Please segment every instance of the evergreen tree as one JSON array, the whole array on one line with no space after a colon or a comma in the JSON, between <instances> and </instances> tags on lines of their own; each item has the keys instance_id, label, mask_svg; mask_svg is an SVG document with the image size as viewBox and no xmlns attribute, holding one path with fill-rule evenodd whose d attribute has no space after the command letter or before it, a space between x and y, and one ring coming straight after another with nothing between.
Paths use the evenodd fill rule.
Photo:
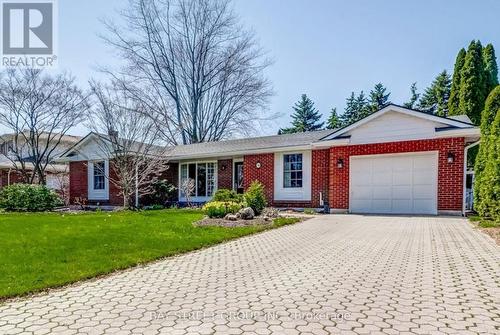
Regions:
<instances>
[{"instance_id":1,"label":"evergreen tree","mask_svg":"<svg viewBox=\"0 0 500 335\"><path fill-rule=\"evenodd\" d=\"M292 115L292 127L279 130L279 134L292 133L311 131L318 130L322 128L325 122L319 122L321 115L318 110L315 109L314 104L311 99L308 98L306 94L303 94L300 99L293 108L294 112Z\"/></svg>"},{"instance_id":2,"label":"evergreen tree","mask_svg":"<svg viewBox=\"0 0 500 335\"><path fill-rule=\"evenodd\" d=\"M416 82L413 82L410 88L410 99L408 102L404 103L404 107L412 109L415 108L420 96L417 89Z\"/></svg>"},{"instance_id":3,"label":"evergreen tree","mask_svg":"<svg viewBox=\"0 0 500 335\"><path fill-rule=\"evenodd\" d=\"M490 94L487 99L485 104L485 108L482 113L481 123L480 127L482 140L479 149L474 168L475 175L474 194L474 208L483 216L487 216L491 211L490 206L491 195L487 195L492 189L493 184L490 183L494 180L489 180L491 171L486 171L486 169L492 170L492 166L488 166L491 160L500 164L498 161L498 153L500 149L499 143L500 139L498 132L495 137L495 133L499 129L493 129L493 125L496 121L495 120L500 118L500 86L496 86ZM491 157L491 155L497 149L497 157ZM500 193L497 194L500 198Z\"/></svg>"},{"instance_id":4,"label":"evergreen tree","mask_svg":"<svg viewBox=\"0 0 500 335\"><path fill-rule=\"evenodd\" d=\"M353 91L350 96L346 100L346 105L345 110L341 117L342 126L346 126L351 124L365 117L371 113L369 102L365 95L362 90L357 97Z\"/></svg>"},{"instance_id":5,"label":"evergreen tree","mask_svg":"<svg viewBox=\"0 0 500 335\"><path fill-rule=\"evenodd\" d=\"M327 129L336 129L341 127L341 121L337 113L337 109L336 108L332 108L331 113L327 121Z\"/></svg>"},{"instance_id":6,"label":"evergreen tree","mask_svg":"<svg viewBox=\"0 0 500 335\"><path fill-rule=\"evenodd\" d=\"M449 75L445 69L435 78L429 87L425 90L419 103L419 108L421 109L440 116L448 116L448 103L450 95L451 84L451 80Z\"/></svg>"},{"instance_id":7,"label":"evergreen tree","mask_svg":"<svg viewBox=\"0 0 500 335\"><path fill-rule=\"evenodd\" d=\"M456 58L452 80L450 95L449 99L448 104L449 115L460 115L459 106L459 95L461 83L461 71L463 67L465 60L466 52L463 47L458 53Z\"/></svg>"},{"instance_id":8,"label":"evergreen tree","mask_svg":"<svg viewBox=\"0 0 500 335\"><path fill-rule=\"evenodd\" d=\"M492 44L488 44L483 50L483 54L485 73L485 81L486 91L488 95L499 83L498 78L498 68L496 60L495 52L494 48Z\"/></svg>"},{"instance_id":9,"label":"evergreen tree","mask_svg":"<svg viewBox=\"0 0 500 335\"><path fill-rule=\"evenodd\" d=\"M357 114L356 101L356 97L354 92L351 92L351 94L346 100L346 105L344 111L344 112L341 116L341 122L343 126L346 126L354 122L353 120L356 120L357 117L356 112Z\"/></svg>"},{"instance_id":10,"label":"evergreen tree","mask_svg":"<svg viewBox=\"0 0 500 335\"><path fill-rule=\"evenodd\" d=\"M486 86L484 65L482 53L482 46L480 41L472 41L467 51L463 67L460 73L461 81L459 95L459 114L463 114L468 115L472 122L477 125L480 123L481 111L483 110L486 97Z\"/></svg>"},{"instance_id":11,"label":"evergreen tree","mask_svg":"<svg viewBox=\"0 0 500 335\"><path fill-rule=\"evenodd\" d=\"M375 112L382 108L389 103L389 100L390 92L386 93L387 89L382 83L377 83L374 87L370 92L369 97L369 106L372 112Z\"/></svg>"}]
</instances>

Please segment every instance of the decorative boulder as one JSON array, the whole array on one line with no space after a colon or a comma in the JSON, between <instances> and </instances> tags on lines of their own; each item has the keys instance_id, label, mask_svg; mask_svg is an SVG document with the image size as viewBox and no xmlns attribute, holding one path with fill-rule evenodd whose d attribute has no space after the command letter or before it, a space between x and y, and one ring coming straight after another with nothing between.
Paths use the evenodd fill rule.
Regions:
<instances>
[{"instance_id":1,"label":"decorative boulder","mask_svg":"<svg viewBox=\"0 0 500 335\"><path fill-rule=\"evenodd\" d=\"M244 220L250 220L254 218L255 214L252 208L248 207L247 207L240 209L238 212L239 216Z\"/></svg>"},{"instance_id":2,"label":"decorative boulder","mask_svg":"<svg viewBox=\"0 0 500 335\"><path fill-rule=\"evenodd\" d=\"M265 207L262 213L262 217L263 216L270 218L275 218L279 217L279 210L275 208L267 207L266 209Z\"/></svg>"},{"instance_id":3,"label":"decorative boulder","mask_svg":"<svg viewBox=\"0 0 500 335\"><path fill-rule=\"evenodd\" d=\"M226 220L233 221L237 221L238 219L237 215L233 214L228 214L223 218Z\"/></svg>"}]
</instances>

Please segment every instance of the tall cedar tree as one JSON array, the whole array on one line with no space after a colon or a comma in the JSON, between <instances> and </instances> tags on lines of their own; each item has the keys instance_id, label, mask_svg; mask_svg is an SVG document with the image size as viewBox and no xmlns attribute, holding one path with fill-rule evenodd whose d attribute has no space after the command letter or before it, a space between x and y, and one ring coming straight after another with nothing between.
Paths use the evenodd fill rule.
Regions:
<instances>
[{"instance_id":1,"label":"tall cedar tree","mask_svg":"<svg viewBox=\"0 0 500 335\"><path fill-rule=\"evenodd\" d=\"M460 73L461 81L459 96L459 114L466 114L476 126L480 123L481 113L484 107L485 100L487 95L486 88L484 65L482 53L482 46L480 41L472 41L470 44L465 57L464 65Z\"/></svg>"},{"instance_id":2,"label":"tall cedar tree","mask_svg":"<svg viewBox=\"0 0 500 335\"><path fill-rule=\"evenodd\" d=\"M323 126L325 122L319 122L321 115L318 110L314 109L314 104L311 99L308 98L306 94L303 94L300 99L293 108L294 112L292 115L292 127L288 128L280 129L279 134L295 133L302 132L320 130Z\"/></svg>"},{"instance_id":3,"label":"tall cedar tree","mask_svg":"<svg viewBox=\"0 0 500 335\"><path fill-rule=\"evenodd\" d=\"M494 181L499 188L500 176L497 171L500 167L499 157L500 147L500 136L498 127L500 126L500 86L496 86L487 98L485 105L485 109L482 113L481 126L480 125L482 139L477 157L475 163L474 206L480 215L489 217L492 213L492 207L495 207L494 200L492 204L493 196L490 194L495 186ZM500 192L498 192L496 206L499 207ZM497 208L497 213L500 213L500 208Z\"/></svg>"},{"instance_id":4,"label":"tall cedar tree","mask_svg":"<svg viewBox=\"0 0 500 335\"><path fill-rule=\"evenodd\" d=\"M436 77L428 88L424 92L419 102L419 108L421 109L437 115L446 117L448 114L448 104L450 95L451 83L451 79L449 75L445 69Z\"/></svg>"},{"instance_id":5,"label":"tall cedar tree","mask_svg":"<svg viewBox=\"0 0 500 335\"><path fill-rule=\"evenodd\" d=\"M465 60L466 52L463 47L458 53L456 58L452 80L450 95L449 99L448 104L449 115L460 115L459 106L459 97L461 82L461 71L463 67Z\"/></svg>"},{"instance_id":6,"label":"tall cedar tree","mask_svg":"<svg viewBox=\"0 0 500 335\"><path fill-rule=\"evenodd\" d=\"M381 83L377 83L374 87L370 92L369 97L369 103L371 111L371 112L375 112L382 108L389 103L389 97L391 93L390 92L386 92L387 88Z\"/></svg>"},{"instance_id":7,"label":"tall cedar tree","mask_svg":"<svg viewBox=\"0 0 500 335\"><path fill-rule=\"evenodd\" d=\"M336 108L332 108L331 113L327 121L327 125L326 128L329 129L336 129L341 127L341 121L337 113L337 109Z\"/></svg>"},{"instance_id":8,"label":"tall cedar tree","mask_svg":"<svg viewBox=\"0 0 500 335\"><path fill-rule=\"evenodd\" d=\"M498 77L498 68L496 60L495 52L494 48L492 44L488 44L483 50L483 55L485 71L486 92L490 92L499 84Z\"/></svg>"},{"instance_id":9,"label":"tall cedar tree","mask_svg":"<svg viewBox=\"0 0 500 335\"><path fill-rule=\"evenodd\" d=\"M420 95L418 92L417 85L415 81L411 86L410 89L410 99L409 101L404 103L404 107L412 109L415 108L420 96Z\"/></svg>"}]
</instances>

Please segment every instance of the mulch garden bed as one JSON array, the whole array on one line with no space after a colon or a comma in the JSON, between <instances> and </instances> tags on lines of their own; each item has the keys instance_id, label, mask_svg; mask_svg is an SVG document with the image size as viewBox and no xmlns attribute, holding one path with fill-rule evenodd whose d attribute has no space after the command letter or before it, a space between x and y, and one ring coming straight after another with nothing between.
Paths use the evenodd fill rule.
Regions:
<instances>
[{"instance_id":1,"label":"mulch garden bed","mask_svg":"<svg viewBox=\"0 0 500 335\"><path fill-rule=\"evenodd\" d=\"M206 217L201 220L194 223L195 225L200 226L211 226L230 227L234 227L257 226L265 226L272 225L275 218L270 218L256 217L250 220L242 220L242 219L234 221L228 220L221 218L210 218ZM309 219L308 217L289 216L292 217L297 218L303 221ZM282 217L290 217L288 216L279 216Z\"/></svg>"}]
</instances>

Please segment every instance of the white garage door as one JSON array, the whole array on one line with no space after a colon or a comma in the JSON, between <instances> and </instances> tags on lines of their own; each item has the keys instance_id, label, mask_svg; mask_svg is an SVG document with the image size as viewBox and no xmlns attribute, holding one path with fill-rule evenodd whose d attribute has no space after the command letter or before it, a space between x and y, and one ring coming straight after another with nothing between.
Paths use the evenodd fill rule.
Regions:
<instances>
[{"instance_id":1,"label":"white garage door","mask_svg":"<svg viewBox=\"0 0 500 335\"><path fill-rule=\"evenodd\" d=\"M352 156L350 163L350 211L354 213L382 213L405 214L437 214L437 177L438 155L436 151L427 153L366 156Z\"/></svg>"}]
</instances>

